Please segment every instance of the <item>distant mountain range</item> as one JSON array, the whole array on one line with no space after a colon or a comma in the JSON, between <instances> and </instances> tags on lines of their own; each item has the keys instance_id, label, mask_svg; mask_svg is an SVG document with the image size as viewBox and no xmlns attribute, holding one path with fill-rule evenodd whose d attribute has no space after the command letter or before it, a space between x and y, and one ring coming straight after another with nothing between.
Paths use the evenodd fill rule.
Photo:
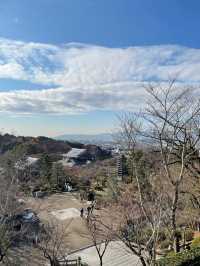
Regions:
<instances>
[{"instance_id":1,"label":"distant mountain range","mask_svg":"<svg viewBox=\"0 0 200 266\"><path fill-rule=\"evenodd\" d=\"M102 133L98 134L66 134L55 137L56 140L61 140L84 143L85 144L100 144L113 142L113 138L112 134L106 133Z\"/></svg>"}]
</instances>

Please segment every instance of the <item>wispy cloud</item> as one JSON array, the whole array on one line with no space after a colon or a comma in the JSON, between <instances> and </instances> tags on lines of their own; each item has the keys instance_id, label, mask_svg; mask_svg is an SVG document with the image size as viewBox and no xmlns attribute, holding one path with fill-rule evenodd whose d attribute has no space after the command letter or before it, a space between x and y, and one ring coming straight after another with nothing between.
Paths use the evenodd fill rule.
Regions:
<instances>
[{"instance_id":1,"label":"wispy cloud","mask_svg":"<svg viewBox=\"0 0 200 266\"><path fill-rule=\"evenodd\" d=\"M198 84L200 81L200 50L173 45L148 46L144 47L114 48L109 48L91 45L86 45L75 43L61 45L57 45L15 41L4 39L0 39L0 78L29 81L36 84L44 85L52 86L52 89L40 89L32 91L27 88L21 88L24 90L4 91L0 92L0 112L29 113L73 114L95 110L131 110L144 103L145 94L144 85L151 81L158 82L163 82L167 81L169 77L178 73L178 81L183 83Z\"/></svg>"}]
</instances>

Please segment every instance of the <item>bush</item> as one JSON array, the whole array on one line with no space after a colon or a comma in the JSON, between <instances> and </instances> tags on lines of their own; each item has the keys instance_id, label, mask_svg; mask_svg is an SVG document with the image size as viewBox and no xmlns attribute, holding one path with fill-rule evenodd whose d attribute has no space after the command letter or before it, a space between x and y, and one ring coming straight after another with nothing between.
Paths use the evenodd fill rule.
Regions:
<instances>
[{"instance_id":1,"label":"bush","mask_svg":"<svg viewBox=\"0 0 200 266\"><path fill-rule=\"evenodd\" d=\"M175 251L171 250L171 251L167 253L167 258L169 258L174 257L177 253Z\"/></svg>"},{"instance_id":2,"label":"bush","mask_svg":"<svg viewBox=\"0 0 200 266\"><path fill-rule=\"evenodd\" d=\"M195 238L192 242L191 247L195 248L196 247L200 247L200 237Z\"/></svg>"},{"instance_id":3,"label":"bush","mask_svg":"<svg viewBox=\"0 0 200 266\"><path fill-rule=\"evenodd\" d=\"M28 184L22 184L20 188L22 192L24 192L25 195L29 196L31 194L31 190Z\"/></svg>"},{"instance_id":4,"label":"bush","mask_svg":"<svg viewBox=\"0 0 200 266\"><path fill-rule=\"evenodd\" d=\"M170 253L170 256L169 254L164 258L161 259L157 261L157 266L196 266L200 265L200 247L196 247L198 248L193 248L189 251L186 251L178 253Z\"/></svg>"}]
</instances>

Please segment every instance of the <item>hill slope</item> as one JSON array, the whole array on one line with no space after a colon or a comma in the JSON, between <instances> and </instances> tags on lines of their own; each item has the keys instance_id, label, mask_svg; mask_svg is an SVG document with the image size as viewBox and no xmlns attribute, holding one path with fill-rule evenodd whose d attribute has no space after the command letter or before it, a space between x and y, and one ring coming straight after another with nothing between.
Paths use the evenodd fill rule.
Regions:
<instances>
[{"instance_id":1,"label":"hill slope","mask_svg":"<svg viewBox=\"0 0 200 266\"><path fill-rule=\"evenodd\" d=\"M13 135L7 134L3 135L0 135L0 154L3 154L8 151L13 149L18 146L25 148L27 155L35 155L43 153L54 154L58 154L65 153L69 152L72 148L84 148L96 158L99 159L103 159L103 158L108 156L108 154L103 150L99 147L95 145L86 145L79 143L75 143L67 141L57 140L46 137L41 136L39 137L25 137L21 136L17 137Z\"/></svg>"}]
</instances>

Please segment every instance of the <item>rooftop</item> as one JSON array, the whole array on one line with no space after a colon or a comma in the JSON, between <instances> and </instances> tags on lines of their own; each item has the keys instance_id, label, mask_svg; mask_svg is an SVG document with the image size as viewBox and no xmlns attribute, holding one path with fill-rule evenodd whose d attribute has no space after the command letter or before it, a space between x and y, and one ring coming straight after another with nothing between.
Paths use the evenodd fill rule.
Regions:
<instances>
[{"instance_id":1,"label":"rooftop","mask_svg":"<svg viewBox=\"0 0 200 266\"><path fill-rule=\"evenodd\" d=\"M66 155L67 158L76 158L83 154L86 150L87 149L84 149L72 148Z\"/></svg>"}]
</instances>

